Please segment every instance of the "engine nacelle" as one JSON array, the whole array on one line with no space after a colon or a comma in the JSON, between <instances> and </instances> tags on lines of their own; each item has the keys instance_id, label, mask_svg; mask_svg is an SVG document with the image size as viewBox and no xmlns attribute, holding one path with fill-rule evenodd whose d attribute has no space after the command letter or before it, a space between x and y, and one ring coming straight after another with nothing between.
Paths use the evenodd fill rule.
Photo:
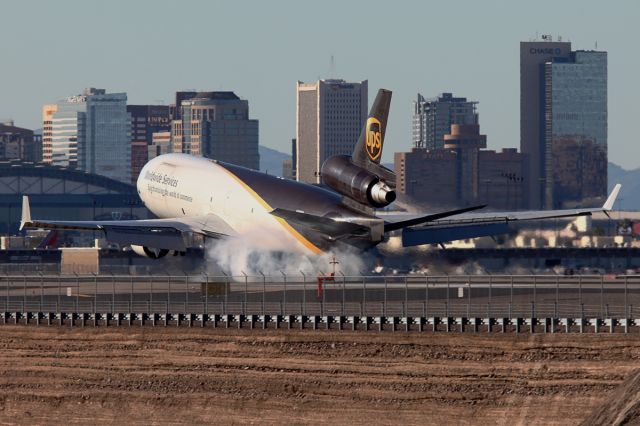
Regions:
<instances>
[{"instance_id":1,"label":"engine nacelle","mask_svg":"<svg viewBox=\"0 0 640 426\"><path fill-rule=\"evenodd\" d=\"M151 248L144 246L135 245L131 245L132 251L141 256L153 259L159 259L165 257L169 253L169 249L157 249Z\"/></svg>"},{"instance_id":2,"label":"engine nacelle","mask_svg":"<svg viewBox=\"0 0 640 426\"><path fill-rule=\"evenodd\" d=\"M352 163L350 156L336 155L327 159L322 166L321 174L325 184L339 193L357 201L378 208L385 207L391 203L396 199L396 195L395 191L376 175L361 167Z\"/></svg>"}]
</instances>

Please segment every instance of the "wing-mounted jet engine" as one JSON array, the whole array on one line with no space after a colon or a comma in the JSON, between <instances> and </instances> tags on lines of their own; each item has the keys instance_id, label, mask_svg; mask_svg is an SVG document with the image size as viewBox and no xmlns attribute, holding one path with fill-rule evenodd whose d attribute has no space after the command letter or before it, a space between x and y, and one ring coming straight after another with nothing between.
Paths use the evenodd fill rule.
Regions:
<instances>
[{"instance_id":1,"label":"wing-mounted jet engine","mask_svg":"<svg viewBox=\"0 0 640 426\"><path fill-rule=\"evenodd\" d=\"M158 249L145 246L135 245L130 245L132 251L138 255L152 259L160 259L170 254L174 256L185 256L186 252L181 250Z\"/></svg>"},{"instance_id":2,"label":"wing-mounted jet engine","mask_svg":"<svg viewBox=\"0 0 640 426\"><path fill-rule=\"evenodd\" d=\"M381 208L391 204L396 198L395 188L396 180L394 172L386 168L380 164L392 92L382 89L378 93L352 155L338 155L328 158L322 166L321 172L323 183L339 193L359 203L370 207Z\"/></svg>"},{"instance_id":3,"label":"wing-mounted jet engine","mask_svg":"<svg viewBox=\"0 0 640 426\"><path fill-rule=\"evenodd\" d=\"M169 253L169 249L155 249L144 246L134 245L130 245L133 252L141 256L153 259L159 259L165 257Z\"/></svg>"}]
</instances>

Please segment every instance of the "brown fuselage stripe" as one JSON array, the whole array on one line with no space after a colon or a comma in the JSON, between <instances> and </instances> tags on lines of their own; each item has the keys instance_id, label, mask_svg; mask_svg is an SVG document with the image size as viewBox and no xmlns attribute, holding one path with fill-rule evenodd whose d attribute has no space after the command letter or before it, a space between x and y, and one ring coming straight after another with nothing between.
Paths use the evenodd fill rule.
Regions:
<instances>
[{"instance_id":1,"label":"brown fuselage stripe","mask_svg":"<svg viewBox=\"0 0 640 426\"><path fill-rule=\"evenodd\" d=\"M322 253L322 250L313 244L282 218L275 216L273 217L292 235L306 247L314 253L318 254ZM255 199L269 212L275 210L248 185L232 172L223 166L218 164L222 169L241 185Z\"/></svg>"}]
</instances>

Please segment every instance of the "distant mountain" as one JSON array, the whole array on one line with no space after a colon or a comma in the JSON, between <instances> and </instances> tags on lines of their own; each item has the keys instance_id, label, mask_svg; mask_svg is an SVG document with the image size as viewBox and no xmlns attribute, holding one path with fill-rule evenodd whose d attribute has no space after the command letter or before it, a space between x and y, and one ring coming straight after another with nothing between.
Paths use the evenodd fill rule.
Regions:
<instances>
[{"instance_id":1,"label":"distant mountain","mask_svg":"<svg viewBox=\"0 0 640 426\"><path fill-rule=\"evenodd\" d=\"M608 163L608 180L609 186L608 190L610 191L616 183L622 183L622 188L615 209L632 210L640 210L640 168L632 170L626 170L619 166L613 163Z\"/></svg>"},{"instance_id":2,"label":"distant mountain","mask_svg":"<svg viewBox=\"0 0 640 426\"><path fill-rule=\"evenodd\" d=\"M291 159L291 155L260 145L259 147L260 163L260 169L262 172L266 172L271 175L282 176L282 164L285 159Z\"/></svg>"}]
</instances>

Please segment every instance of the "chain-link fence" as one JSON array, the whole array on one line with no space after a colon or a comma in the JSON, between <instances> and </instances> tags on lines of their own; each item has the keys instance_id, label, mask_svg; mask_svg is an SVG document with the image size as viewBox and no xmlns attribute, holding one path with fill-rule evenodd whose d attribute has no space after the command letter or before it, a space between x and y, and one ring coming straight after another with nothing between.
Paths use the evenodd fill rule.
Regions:
<instances>
[{"instance_id":1,"label":"chain-link fence","mask_svg":"<svg viewBox=\"0 0 640 426\"><path fill-rule=\"evenodd\" d=\"M0 308L7 312L19 311L60 312L118 312L239 314L399 316L413 316L510 318L514 317L633 318L640 314L640 276L551 276L547 275L399 276L319 276L292 275L261 276L153 275L147 276L125 275L69 275L40 273L0 275Z\"/></svg>"}]
</instances>

